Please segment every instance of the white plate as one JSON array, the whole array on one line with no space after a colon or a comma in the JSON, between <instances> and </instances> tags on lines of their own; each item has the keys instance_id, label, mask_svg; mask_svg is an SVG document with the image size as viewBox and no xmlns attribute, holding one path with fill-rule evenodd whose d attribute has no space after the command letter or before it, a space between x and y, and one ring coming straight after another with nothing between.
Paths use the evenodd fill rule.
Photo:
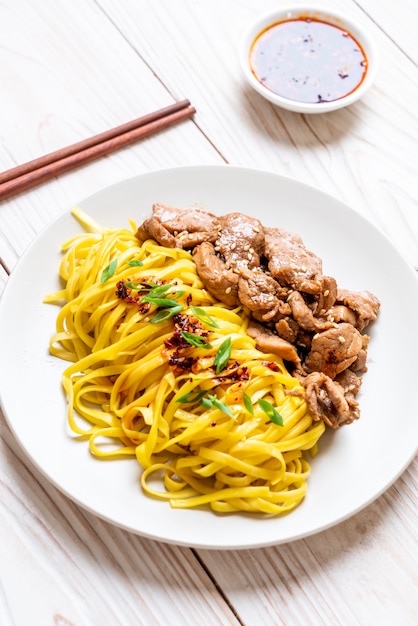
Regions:
<instances>
[{"instance_id":1,"label":"white plate","mask_svg":"<svg viewBox=\"0 0 418 626\"><path fill-rule=\"evenodd\" d=\"M387 239L357 213L333 198L298 182L269 173L228 166L198 166L151 172L125 181L103 190L80 203L81 207L102 224L113 227L126 226L129 216L138 222L149 213L152 203L158 201L182 207L195 203L217 213L240 211L260 218L265 225L274 225L299 232L307 246L323 258L324 272L335 276L342 287L357 290L367 289L378 295L382 305L377 323L370 329L369 370L365 376L360 396L362 414L359 421L336 432L327 432L319 443L319 454L311 463L312 468L306 500L293 512L281 518L265 519L244 514L220 515L204 510L174 510L167 504L142 495L139 483L140 468L136 460L100 461L89 455L87 443L71 440L66 425L66 403L59 378L66 364L48 355L48 342L54 327L58 307L41 303L44 294L58 289L57 273L61 243L81 229L68 211L42 233L24 255L10 277L0 304L0 388L2 405L10 427L30 458L50 481L77 503L106 520L147 537L181 545L217 549L258 547L286 542L323 530L353 515L375 499L395 481L416 454L418 437L415 394L416 385L415 362L418 351L418 335L415 331L418 317L418 283L413 271Z\"/></svg>"}]
</instances>

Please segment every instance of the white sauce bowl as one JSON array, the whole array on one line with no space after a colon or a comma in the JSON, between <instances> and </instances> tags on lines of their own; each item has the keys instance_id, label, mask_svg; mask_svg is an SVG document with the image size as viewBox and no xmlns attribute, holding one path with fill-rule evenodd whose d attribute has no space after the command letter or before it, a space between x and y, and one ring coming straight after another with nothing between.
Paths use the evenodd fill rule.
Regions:
<instances>
[{"instance_id":1,"label":"white sauce bowl","mask_svg":"<svg viewBox=\"0 0 418 626\"><path fill-rule=\"evenodd\" d=\"M269 101L278 106L294 112L314 114L332 111L349 105L361 98L370 87L375 79L378 67L378 53L374 43L364 28L348 17L334 10L330 11L310 5L300 5L284 7L263 15L255 20L242 36L239 51L240 64L245 78L250 86ZM316 102L303 102L291 99L278 95L261 83L252 71L250 60L250 55L254 42L260 33L272 25L285 20L296 19L300 17L312 18L335 26L345 31L359 43L367 59L367 69L364 77L359 85L350 93L332 101Z\"/></svg>"}]
</instances>

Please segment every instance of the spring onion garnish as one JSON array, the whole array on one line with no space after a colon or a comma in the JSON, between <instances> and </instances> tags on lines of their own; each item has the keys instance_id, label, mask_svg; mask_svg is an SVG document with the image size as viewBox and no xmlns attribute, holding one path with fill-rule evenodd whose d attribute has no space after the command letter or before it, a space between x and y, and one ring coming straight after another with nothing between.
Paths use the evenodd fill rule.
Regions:
<instances>
[{"instance_id":1,"label":"spring onion garnish","mask_svg":"<svg viewBox=\"0 0 418 626\"><path fill-rule=\"evenodd\" d=\"M206 392L205 390L201 390L199 391L192 391L182 396L175 401L178 403L194 403L202 399Z\"/></svg>"},{"instance_id":2,"label":"spring onion garnish","mask_svg":"<svg viewBox=\"0 0 418 626\"><path fill-rule=\"evenodd\" d=\"M218 324L214 321L212 317L203 309L200 307L191 306L190 309L195 316L197 318L202 322L209 326L216 328L219 328Z\"/></svg>"},{"instance_id":3,"label":"spring onion garnish","mask_svg":"<svg viewBox=\"0 0 418 626\"><path fill-rule=\"evenodd\" d=\"M150 323L159 323L165 321L169 319L178 313L183 309L183 305L175 303L175 306L166 307L157 312L150 321Z\"/></svg>"},{"instance_id":4,"label":"spring onion garnish","mask_svg":"<svg viewBox=\"0 0 418 626\"><path fill-rule=\"evenodd\" d=\"M270 402L264 399L258 399L258 403L263 412L267 415L272 422L280 426L284 425L283 419L279 412L275 408Z\"/></svg>"},{"instance_id":5,"label":"spring onion garnish","mask_svg":"<svg viewBox=\"0 0 418 626\"><path fill-rule=\"evenodd\" d=\"M131 281L127 281L125 284L125 287L129 287L131 289L139 291L144 291L148 292L152 289L159 286L155 283L153 283L145 281L140 281L139 283L135 283Z\"/></svg>"},{"instance_id":6,"label":"spring onion garnish","mask_svg":"<svg viewBox=\"0 0 418 626\"><path fill-rule=\"evenodd\" d=\"M212 402L213 406L220 410L230 417L230 418L234 419L234 416L231 411L228 405L220 401L217 397L213 395L208 395L207 399Z\"/></svg>"},{"instance_id":7,"label":"spring onion garnish","mask_svg":"<svg viewBox=\"0 0 418 626\"><path fill-rule=\"evenodd\" d=\"M232 346L231 337L227 337L221 344L218 350L214 360L214 364L217 375L225 368L231 355L232 350Z\"/></svg>"},{"instance_id":8,"label":"spring onion garnish","mask_svg":"<svg viewBox=\"0 0 418 626\"><path fill-rule=\"evenodd\" d=\"M211 409L213 405L212 401L207 397L203 397L200 402L202 406L206 409Z\"/></svg>"},{"instance_id":9,"label":"spring onion garnish","mask_svg":"<svg viewBox=\"0 0 418 626\"><path fill-rule=\"evenodd\" d=\"M244 405L247 411L252 415L254 415L254 411L252 402L250 397L244 392L241 394L243 395L243 399Z\"/></svg>"},{"instance_id":10,"label":"spring onion garnish","mask_svg":"<svg viewBox=\"0 0 418 626\"><path fill-rule=\"evenodd\" d=\"M212 346L205 337L201 336L185 331L181 330L180 333L183 338L187 342L191 345L200 348L206 349L210 349Z\"/></svg>"},{"instance_id":11,"label":"spring onion garnish","mask_svg":"<svg viewBox=\"0 0 418 626\"><path fill-rule=\"evenodd\" d=\"M101 283L104 283L115 273L117 264L117 259L113 259L103 270L101 274L101 278L100 279Z\"/></svg>"},{"instance_id":12,"label":"spring onion garnish","mask_svg":"<svg viewBox=\"0 0 418 626\"><path fill-rule=\"evenodd\" d=\"M154 297L150 295L146 295L141 298L141 302L147 302L161 308L170 308L175 306L179 306L179 303L175 300L174 299Z\"/></svg>"},{"instance_id":13,"label":"spring onion garnish","mask_svg":"<svg viewBox=\"0 0 418 626\"><path fill-rule=\"evenodd\" d=\"M228 405L220 401L216 396L212 395L207 395L209 396L201 398L201 403L203 407L210 410L213 406L218 409L225 413L230 418L235 419Z\"/></svg>"},{"instance_id":14,"label":"spring onion garnish","mask_svg":"<svg viewBox=\"0 0 418 626\"><path fill-rule=\"evenodd\" d=\"M135 259L133 260L128 260L127 263L130 267L138 267L143 266L143 262L140 260Z\"/></svg>"},{"instance_id":15,"label":"spring onion garnish","mask_svg":"<svg viewBox=\"0 0 418 626\"><path fill-rule=\"evenodd\" d=\"M175 401L178 403L194 403L200 401L200 404L206 409L210 409L214 407L220 410L224 413L230 418L234 419L234 415L228 405L219 400L215 395L210 394L206 395L207 394L206 390L201 390L199 391L192 391L182 396Z\"/></svg>"}]
</instances>

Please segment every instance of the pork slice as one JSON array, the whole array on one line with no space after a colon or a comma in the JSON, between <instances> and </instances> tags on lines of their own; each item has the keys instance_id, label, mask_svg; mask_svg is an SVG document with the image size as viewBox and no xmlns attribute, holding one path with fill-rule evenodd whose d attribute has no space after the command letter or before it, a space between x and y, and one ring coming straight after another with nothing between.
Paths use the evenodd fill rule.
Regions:
<instances>
[{"instance_id":1,"label":"pork slice","mask_svg":"<svg viewBox=\"0 0 418 626\"><path fill-rule=\"evenodd\" d=\"M265 255L268 260L268 267L272 275L283 285L288 285L296 290L314 294L320 293L322 284L318 277L322 276L322 260L306 248L300 236L294 233L288 232L280 228L264 228L265 240Z\"/></svg>"},{"instance_id":2,"label":"pork slice","mask_svg":"<svg viewBox=\"0 0 418 626\"><path fill-rule=\"evenodd\" d=\"M353 372L364 373L367 371L367 350L365 349L361 349L358 354L356 359L350 367L350 368Z\"/></svg>"},{"instance_id":3,"label":"pork slice","mask_svg":"<svg viewBox=\"0 0 418 626\"><path fill-rule=\"evenodd\" d=\"M176 208L160 203L155 203L152 208L153 214L171 233L178 233L185 231L192 233L203 231L208 232L216 231L219 222L218 217L208 211L194 207L190 207L181 209Z\"/></svg>"},{"instance_id":4,"label":"pork slice","mask_svg":"<svg viewBox=\"0 0 418 626\"><path fill-rule=\"evenodd\" d=\"M162 245L167 247L188 248L192 248L203 242L214 242L217 238L219 227L218 218L214 215L206 211L196 208L180 209L174 208L164 204L158 203L153 205L152 210L152 217L146 220L138 229L136 234L137 238L141 241L151 238L155 240Z\"/></svg>"},{"instance_id":5,"label":"pork slice","mask_svg":"<svg viewBox=\"0 0 418 626\"><path fill-rule=\"evenodd\" d=\"M316 332L328 329L333 327L333 323L323 318L315 317L312 311L305 301L301 293L297 291L292 291L288 297L288 301L294 319L302 329L313 332Z\"/></svg>"},{"instance_id":6,"label":"pork slice","mask_svg":"<svg viewBox=\"0 0 418 626\"><path fill-rule=\"evenodd\" d=\"M359 391L362 384L362 378L349 368L345 370L336 376L334 380L340 384L343 389L345 397L350 397L355 398Z\"/></svg>"},{"instance_id":7,"label":"pork slice","mask_svg":"<svg viewBox=\"0 0 418 626\"><path fill-rule=\"evenodd\" d=\"M359 353L363 347L362 337L358 330L348 323L342 323L334 327L316 334L312 339L310 351L305 360L304 365L304 369L308 372L321 372L333 379L338 374L350 366L357 358Z\"/></svg>"},{"instance_id":8,"label":"pork slice","mask_svg":"<svg viewBox=\"0 0 418 626\"><path fill-rule=\"evenodd\" d=\"M238 285L239 275L232 270L226 268L224 261L217 256L214 246L210 243L204 242L194 248L193 253L193 258L195 262L197 272L208 292L218 300L230 306L235 306L239 304L238 291Z\"/></svg>"},{"instance_id":9,"label":"pork slice","mask_svg":"<svg viewBox=\"0 0 418 626\"><path fill-rule=\"evenodd\" d=\"M321 283L321 287L319 292L316 297L314 305L316 306L314 312L316 316L322 316L328 313L329 309L334 305L337 295L337 282L335 278L330 276L322 275L319 279Z\"/></svg>"},{"instance_id":10,"label":"pork slice","mask_svg":"<svg viewBox=\"0 0 418 626\"><path fill-rule=\"evenodd\" d=\"M345 322L352 324L354 326L356 325L357 317L353 310L346 306L341 304L335 304L328 310L327 315L328 319L336 323Z\"/></svg>"},{"instance_id":11,"label":"pork slice","mask_svg":"<svg viewBox=\"0 0 418 626\"><path fill-rule=\"evenodd\" d=\"M261 257L264 253L264 233L262 224L258 219L236 212L225 215L219 218L220 227L216 244L216 248L220 255L224 258L227 265L235 268L246 267L251 268L259 266Z\"/></svg>"},{"instance_id":12,"label":"pork slice","mask_svg":"<svg viewBox=\"0 0 418 626\"><path fill-rule=\"evenodd\" d=\"M290 313L290 306L284 301L283 296L286 296L287 290L280 287L280 285L270 276L261 271L242 269L239 276L238 289L238 295L239 299L243 305L252 315L257 320L266 322L271 320L279 313L285 315Z\"/></svg>"},{"instance_id":13,"label":"pork slice","mask_svg":"<svg viewBox=\"0 0 418 626\"><path fill-rule=\"evenodd\" d=\"M141 243L149 239L153 239L163 246L170 248L176 248L181 247L174 236L165 228L155 216L145 220L141 226L137 229L136 236Z\"/></svg>"},{"instance_id":14,"label":"pork slice","mask_svg":"<svg viewBox=\"0 0 418 626\"><path fill-rule=\"evenodd\" d=\"M322 372L312 372L302 381L305 388L305 396L309 413L314 421L322 420L331 428L336 429L345 424L349 424L360 417L358 405L352 394L347 396L345 395L343 387L336 381L332 379Z\"/></svg>"},{"instance_id":15,"label":"pork slice","mask_svg":"<svg viewBox=\"0 0 418 626\"><path fill-rule=\"evenodd\" d=\"M284 360L294 363L298 368L300 364L300 360L295 346L278 336L267 328L254 321L250 321L247 330L247 334L255 340L256 346L262 352L275 354L279 356Z\"/></svg>"},{"instance_id":16,"label":"pork slice","mask_svg":"<svg viewBox=\"0 0 418 626\"><path fill-rule=\"evenodd\" d=\"M275 328L278 336L293 344L295 343L299 332L299 327L297 323L290 317L286 316L279 320L275 324Z\"/></svg>"},{"instance_id":17,"label":"pork slice","mask_svg":"<svg viewBox=\"0 0 418 626\"><path fill-rule=\"evenodd\" d=\"M368 291L360 291L356 292L344 289L339 289L337 295L337 303L342 304L350 308L356 315L356 321L355 325L358 330L362 331L368 324L376 319L380 306L380 302L376 296Z\"/></svg>"}]
</instances>

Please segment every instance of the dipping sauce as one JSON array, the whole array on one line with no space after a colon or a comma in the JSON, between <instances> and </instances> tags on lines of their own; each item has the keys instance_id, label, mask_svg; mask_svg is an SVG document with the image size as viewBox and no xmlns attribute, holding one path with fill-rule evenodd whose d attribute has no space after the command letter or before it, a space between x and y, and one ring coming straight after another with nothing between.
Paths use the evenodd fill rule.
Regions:
<instances>
[{"instance_id":1,"label":"dipping sauce","mask_svg":"<svg viewBox=\"0 0 418 626\"><path fill-rule=\"evenodd\" d=\"M361 46L349 32L330 23L313 18L301 16L273 24L265 29L256 37L250 51L250 63L253 74L262 85L281 97L304 103L317 103L335 101L353 92L361 83L367 71L367 58Z\"/></svg>"}]
</instances>

